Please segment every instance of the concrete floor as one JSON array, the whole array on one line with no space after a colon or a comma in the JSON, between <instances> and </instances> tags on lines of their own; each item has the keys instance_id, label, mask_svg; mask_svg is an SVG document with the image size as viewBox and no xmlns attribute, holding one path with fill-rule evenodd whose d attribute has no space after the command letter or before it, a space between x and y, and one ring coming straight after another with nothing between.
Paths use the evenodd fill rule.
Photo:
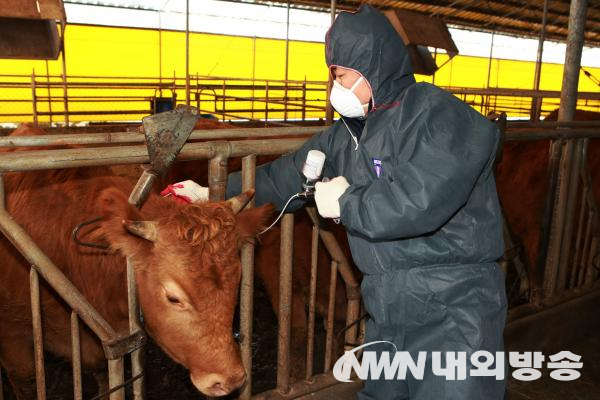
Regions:
<instances>
[{"instance_id":1,"label":"concrete floor","mask_svg":"<svg viewBox=\"0 0 600 400\"><path fill-rule=\"evenodd\" d=\"M568 382L557 381L550 377L551 370L541 369L542 377L535 381L523 382L510 377L507 384L506 400L595 400L600 399L600 335L576 344L565 349L575 354L582 356L583 368L579 370L582 376L576 380ZM354 383L343 383L333 386L322 391L299 398L303 400L356 400L356 393L362 386L361 382ZM547 354L544 365L548 360ZM476 400L486 400L484 399L472 399Z\"/></svg>"}]
</instances>

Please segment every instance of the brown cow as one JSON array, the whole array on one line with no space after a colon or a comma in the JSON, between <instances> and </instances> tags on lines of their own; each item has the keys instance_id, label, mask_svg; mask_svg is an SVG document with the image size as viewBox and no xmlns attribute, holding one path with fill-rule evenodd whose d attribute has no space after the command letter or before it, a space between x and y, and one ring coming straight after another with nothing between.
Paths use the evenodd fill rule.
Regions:
<instances>
[{"instance_id":1,"label":"brown cow","mask_svg":"<svg viewBox=\"0 0 600 400\"><path fill-rule=\"evenodd\" d=\"M239 212L241 198L233 201L182 205L153 194L140 212L127 204L127 194L132 188L129 180L116 176L108 168L80 168L74 169L6 174L7 207L10 213L107 321L120 333L128 330L125 255L133 258L140 302L146 328L160 346L175 360L189 369L192 381L201 392L213 396L226 394L242 385L246 376L232 332L232 323L241 273L238 245L254 237L270 218L270 206ZM35 387L32 383L34 372L29 284L29 265L6 240L1 240L0 249L0 362L20 399L33 397ZM41 295L45 349L62 357L70 358L70 314L63 302L44 284ZM102 222L82 237L88 241L105 242L110 245L110 251L78 247L69 237L73 226L102 215ZM83 364L90 369L105 365L102 347L89 330L83 330L81 340ZM23 135L40 133L23 126L14 133ZM252 192L241 195L246 201Z\"/></svg>"},{"instance_id":2,"label":"brown cow","mask_svg":"<svg viewBox=\"0 0 600 400\"><path fill-rule=\"evenodd\" d=\"M535 269L538 255L540 239L540 229L548 182L549 140L538 140L536 141L525 141L505 142L502 159L497 168L496 173L497 189L507 221L513 235L522 242L525 259L529 266L530 275ZM600 177L600 140L590 140L588 151L588 164L594 180ZM600 120L600 113L589 112L577 110L575 120ZM545 121L557 121L558 109L546 116ZM600 185L594 185L595 198L600 202Z\"/></svg>"}]
</instances>

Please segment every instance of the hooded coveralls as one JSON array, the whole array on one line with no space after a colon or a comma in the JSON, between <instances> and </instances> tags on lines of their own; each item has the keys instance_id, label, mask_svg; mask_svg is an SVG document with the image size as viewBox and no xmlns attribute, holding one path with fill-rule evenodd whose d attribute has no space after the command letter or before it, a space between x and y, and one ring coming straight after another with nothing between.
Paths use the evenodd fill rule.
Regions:
<instances>
[{"instance_id":1,"label":"hooded coveralls","mask_svg":"<svg viewBox=\"0 0 600 400\"><path fill-rule=\"evenodd\" d=\"M354 262L364 275L361 286L364 304L369 315L366 342L387 341L394 343L399 351L409 351L415 363L419 352L428 352L423 380L415 379L409 372L404 380L367 379L358 399L469 400L503 399L505 381L492 376L470 377L470 355L477 350L502 351L506 306L503 274L495 262L503 253L501 215L492 171L499 135L495 125L454 96L431 84L415 82L407 49L385 16L366 4L355 13L341 12L326 37L326 60L329 67L338 66L354 69L365 77L371 87L374 104L363 128L344 117L306 142L298 151L256 169L256 200L258 205L270 202L280 209L291 196L301 190L301 170L309 150L316 149L327 154L324 177L344 176L351 185L340 198L341 222L346 229ZM463 380L449 380L432 372L432 351L442 352L442 368L446 351L467 352L467 377ZM229 176L228 196L239 194L241 185L239 172ZM394 354L394 347L386 343L369 346L366 350ZM292 209L302 206L297 200Z\"/></svg>"}]
</instances>

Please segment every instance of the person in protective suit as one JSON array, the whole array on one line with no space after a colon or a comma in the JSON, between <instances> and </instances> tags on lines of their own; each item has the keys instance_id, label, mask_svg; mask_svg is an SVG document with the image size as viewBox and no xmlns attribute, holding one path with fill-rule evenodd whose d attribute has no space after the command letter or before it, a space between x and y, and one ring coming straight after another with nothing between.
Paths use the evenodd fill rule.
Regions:
<instances>
[{"instance_id":1,"label":"person in protective suit","mask_svg":"<svg viewBox=\"0 0 600 400\"><path fill-rule=\"evenodd\" d=\"M417 379L409 372L404 380L367 379L358 399L399 400L435 400L439 399L484 400L503 399L506 380L492 376L471 376L471 354L482 349L495 355L503 350L503 332L506 310L504 277L496 262L503 254L501 215L492 168L500 136L496 126L470 107L446 91L427 83L416 83L408 53L401 39L384 15L364 4L356 13L341 12L326 35L326 62L335 80L329 99L341 118L323 132L312 137L296 152L259 167L256 172L256 205L272 203L281 210L289 198L301 190L303 165L310 150L320 150L327 156L323 176L333 179L316 184L315 200L319 213L326 218L338 218L346 229L353 259L364 275L361 286L364 305L370 317L367 323L366 342L391 342L398 351L408 351L416 364L419 352L427 352L423 379ZM432 352L441 352L444 368L446 352L466 352L467 377L450 380L433 372ZM241 192L241 174L233 173L228 178L227 198ZM387 343L377 343L364 349L370 351L395 353L394 346ZM299 209L304 202L295 200L287 210Z\"/></svg>"}]
</instances>

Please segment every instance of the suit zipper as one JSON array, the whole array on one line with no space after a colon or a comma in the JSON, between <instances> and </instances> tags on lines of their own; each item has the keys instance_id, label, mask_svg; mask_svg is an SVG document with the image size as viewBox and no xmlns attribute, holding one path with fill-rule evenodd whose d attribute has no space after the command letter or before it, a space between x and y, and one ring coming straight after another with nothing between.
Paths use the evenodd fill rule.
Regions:
<instances>
[{"instance_id":1,"label":"suit zipper","mask_svg":"<svg viewBox=\"0 0 600 400\"><path fill-rule=\"evenodd\" d=\"M350 135L354 141L355 145L355 149L353 150L357 150L358 148L358 140L355 135L354 135L349 127L345 121L343 117L340 117L348 131Z\"/></svg>"}]
</instances>

